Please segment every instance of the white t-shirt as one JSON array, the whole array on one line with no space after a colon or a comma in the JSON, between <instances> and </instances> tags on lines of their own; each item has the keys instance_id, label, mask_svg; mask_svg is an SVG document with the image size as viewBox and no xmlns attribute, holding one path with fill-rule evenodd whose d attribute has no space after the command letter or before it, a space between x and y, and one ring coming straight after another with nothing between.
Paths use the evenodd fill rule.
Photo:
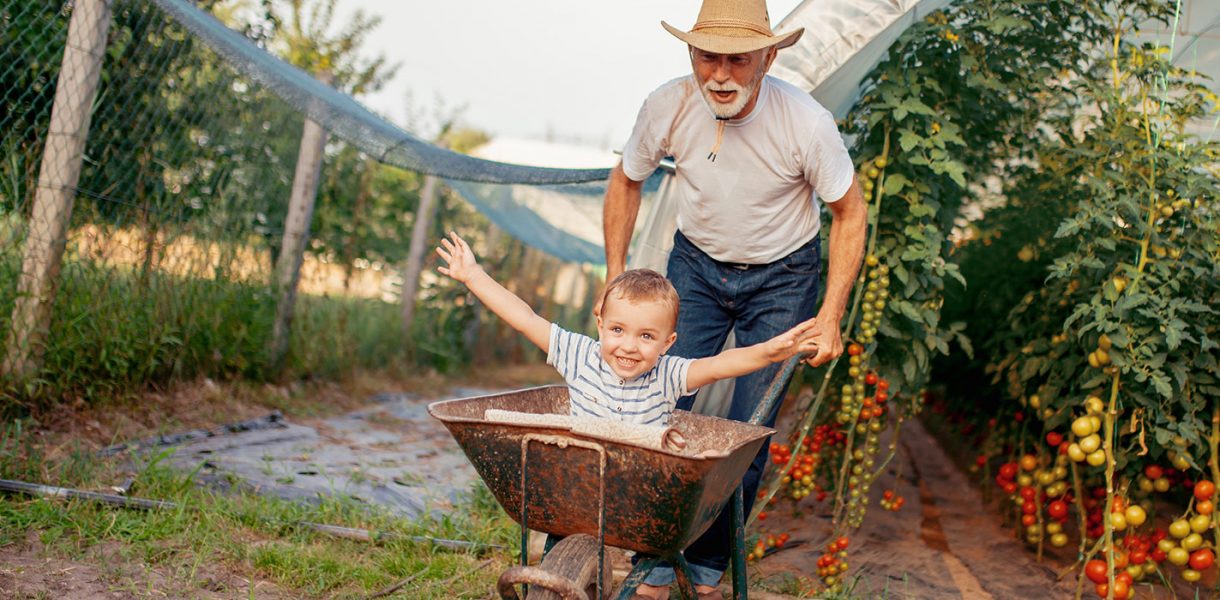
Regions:
<instances>
[{"instance_id":1,"label":"white t-shirt","mask_svg":"<svg viewBox=\"0 0 1220 600\"><path fill-rule=\"evenodd\" d=\"M674 156L676 167L672 190L678 205L678 229L699 248L718 261L761 265L778 260L810 241L820 231L819 198L831 203L845 196L854 177L854 167L831 113L801 89L770 76L764 77L756 105L743 120L726 120L723 137L714 162L707 157L716 143L717 121L701 94L693 74L669 81L646 98L623 153L623 170L631 180L642 181L655 170L664 156Z\"/></svg>"},{"instance_id":2,"label":"white t-shirt","mask_svg":"<svg viewBox=\"0 0 1220 600\"><path fill-rule=\"evenodd\" d=\"M547 362L559 372L569 386L570 414L577 416L593 416L631 423L655 425L668 425L678 399L693 392L687 389L687 372L693 360L663 354L652 369L631 380L621 379L602 358L600 352L600 343L587 336L571 332L552 323L550 334Z\"/></svg>"}]
</instances>

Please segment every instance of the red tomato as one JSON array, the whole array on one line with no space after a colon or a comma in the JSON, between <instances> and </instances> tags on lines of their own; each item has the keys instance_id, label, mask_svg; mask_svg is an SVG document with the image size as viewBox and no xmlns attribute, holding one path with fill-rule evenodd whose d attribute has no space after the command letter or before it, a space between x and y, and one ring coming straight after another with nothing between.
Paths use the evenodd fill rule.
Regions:
<instances>
[{"instance_id":1,"label":"red tomato","mask_svg":"<svg viewBox=\"0 0 1220 600\"><path fill-rule=\"evenodd\" d=\"M1049 445L1053 447L1058 447L1063 441L1063 437L1060 433L1052 431L1046 434L1046 440Z\"/></svg>"},{"instance_id":2,"label":"red tomato","mask_svg":"<svg viewBox=\"0 0 1220 600\"><path fill-rule=\"evenodd\" d=\"M1107 564L1104 560L1093 559L1088 562L1085 567L1085 575L1091 581L1096 584L1103 584L1108 582L1108 569Z\"/></svg>"},{"instance_id":3,"label":"red tomato","mask_svg":"<svg viewBox=\"0 0 1220 600\"><path fill-rule=\"evenodd\" d=\"M1047 508L1048 515L1052 518L1057 520L1066 517L1068 513L1068 506L1063 500L1055 500L1050 503Z\"/></svg>"},{"instance_id":4,"label":"red tomato","mask_svg":"<svg viewBox=\"0 0 1220 600\"><path fill-rule=\"evenodd\" d=\"M1145 466L1144 473L1147 478L1154 481L1161 478L1164 474L1163 470L1160 466L1153 464Z\"/></svg>"},{"instance_id":5,"label":"red tomato","mask_svg":"<svg viewBox=\"0 0 1220 600\"><path fill-rule=\"evenodd\" d=\"M1006 463L999 468L999 475L1005 479L1012 480L1016 477L1018 467L1016 463Z\"/></svg>"},{"instance_id":6,"label":"red tomato","mask_svg":"<svg viewBox=\"0 0 1220 600\"><path fill-rule=\"evenodd\" d=\"M1201 501L1210 500L1215 495L1216 487L1211 481L1203 480L1196 483L1194 487L1194 495L1197 500Z\"/></svg>"},{"instance_id":7,"label":"red tomato","mask_svg":"<svg viewBox=\"0 0 1220 600\"><path fill-rule=\"evenodd\" d=\"M850 356L855 356L859 355L864 351L863 346L857 343L851 343L848 347L847 351Z\"/></svg>"},{"instance_id":8,"label":"red tomato","mask_svg":"<svg viewBox=\"0 0 1220 600\"><path fill-rule=\"evenodd\" d=\"M866 374L865 381L866 385L876 385L878 381L878 377L875 372L870 372Z\"/></svg>"},{"instance_id":9,"label":"red tomato","mask_svg":"<svg viewBox=\"0 0 1220 600\"><path fill-rule=\"evenodd\" d=\"M1189 562L1190 567L1198 571L1202 571L1211 567L1214 563L1215 557L1211 549L1203 548L1195 551L1190 555Z\"/></svg>"}]
</instances>

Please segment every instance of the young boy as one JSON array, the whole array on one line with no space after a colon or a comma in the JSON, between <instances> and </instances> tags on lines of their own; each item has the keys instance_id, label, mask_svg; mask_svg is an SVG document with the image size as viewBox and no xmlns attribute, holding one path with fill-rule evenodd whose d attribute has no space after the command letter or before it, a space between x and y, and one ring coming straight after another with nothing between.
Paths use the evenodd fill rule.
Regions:
<instances>
[{"instance_id":1,"label":"young boy","mask_svg":"<svg viewBox=\"0 0 1220 600\"><path fill-rule=\"evenodd\" d=\"M818 349L811 339L802 339L803 334L814 325L811 319L766 342L749 347L730 349L710 358L688 359L664 355L674 342L680 300L671 283L655 271L639 269L625 271L607 285L603 295L601 312L597 319L599 340L565 330L541 318L527 304L484 273L466 242L452 231L449 239L443 239L436 252L448 264L437 271L465 284L487 307L547 354L547 363L557 369L570 387L570 414L608 418L638 424L668 425L677 400L714 381L740 376L800 353L813 353Z\"/></svg>"}]
</instances>

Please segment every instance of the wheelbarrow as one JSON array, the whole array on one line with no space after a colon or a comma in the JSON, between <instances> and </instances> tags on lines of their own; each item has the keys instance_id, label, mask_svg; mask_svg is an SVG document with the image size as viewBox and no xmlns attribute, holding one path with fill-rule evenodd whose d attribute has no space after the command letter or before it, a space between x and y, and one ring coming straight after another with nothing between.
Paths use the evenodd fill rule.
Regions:
<instances>
[{"instance_id":1,"label":"wheelbarrow","mask_svg":"<svg viewBox=\"0 0 1220 600\"><path fill-rule=\"evenodd\" d=\"M488 421L483 416L488 408L539 414L568 415L568 387L561 385L431 403L427 410L447 427L497 500L521 527L521 564L503 572L496 588L503 599L517 600L516 585L524 585L526 598L608 599L611 579L603 548L608 545L652 556L638 561L614 597L628 599L652 569L663 561L673 565L682 596L692 598L696 595L681 551L711 526L729 497L735 527L731 561L734 598L747 598L744 552L744 516L740 480L773 430L759 425L799 360L788 360L749 424L677 410L671 423L686 438L687 446L683 451L648 447L555 427ZM527 565L529 528L564 538L547 552L539 567Z\"/></svg>"}]
</instances>

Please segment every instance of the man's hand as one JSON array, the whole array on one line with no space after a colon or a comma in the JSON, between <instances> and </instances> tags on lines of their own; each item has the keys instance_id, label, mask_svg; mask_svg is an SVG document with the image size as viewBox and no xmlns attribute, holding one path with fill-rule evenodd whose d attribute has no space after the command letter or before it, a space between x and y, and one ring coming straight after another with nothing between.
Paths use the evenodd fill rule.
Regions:
<instances>
[{"instance_id":1,"label":"man's hand","mask_svg":"<svg viewBox=\"0 0 1220 600\"><path fill-rule=\"evenodd\" d=\"M824 316L820 314L806 323L813 323L807 334L817 349L817 353L806 358L805 362L811 367L818 367L825 364L838 357L843 353L843 347L840 328L841 316L831 315Z\"/></svg>"},{"instance_id":2,"label":"man's hand","mask_svg":"<svg viewBox=\"0 0 1220 600\"><path fill-rule=\"evenodd\" d=\"M438 267L438 271L464 284L469 284L471 278L477 273L481 273L482 269L478 264L473 252L465 241L455 232L450 232L450 239L441 239L441 245L436 250L437 254L447 263L448 267L442 266Z\"/></svg>"},{"instance_id":3,"label":"man's hand","mask_svg":"<svg viewBox=\"0 0 1220 600\"><path fill-rule=\"evenodd\" d=\"M814 354L819 353L819 346L817 341L810 333L816 325L816 319L810 319L801 323L789 330L765 342L763 346L766 359L770 362L779 362L797 354Z\"/></svg>"}]
</instances>

